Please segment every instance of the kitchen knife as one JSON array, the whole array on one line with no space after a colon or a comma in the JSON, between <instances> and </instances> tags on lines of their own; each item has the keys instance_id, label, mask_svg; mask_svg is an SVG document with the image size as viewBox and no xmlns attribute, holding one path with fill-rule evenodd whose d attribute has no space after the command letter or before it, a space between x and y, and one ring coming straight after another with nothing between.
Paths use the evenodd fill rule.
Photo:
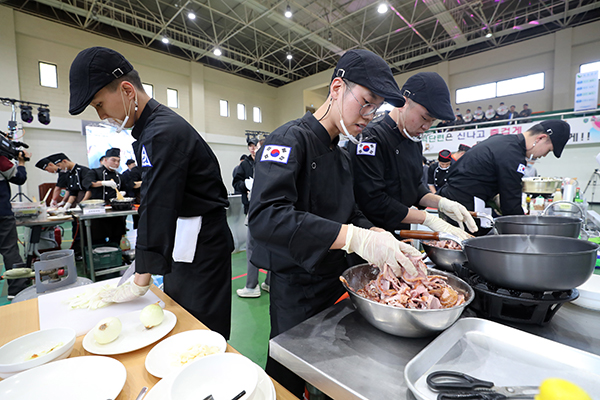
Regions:
<instances>
[{"instance_id":1,"label":"kitchen knife","mask_svg":"<svg viewBox=\"0 0 600 400\"><path fill-rule=\"evenodd\" d=\"M134 274L135 270L135 260L134 260L125 272L119 281L117 285L117 287L121 286L124 283Z\"/></svg>"}]
</instances>

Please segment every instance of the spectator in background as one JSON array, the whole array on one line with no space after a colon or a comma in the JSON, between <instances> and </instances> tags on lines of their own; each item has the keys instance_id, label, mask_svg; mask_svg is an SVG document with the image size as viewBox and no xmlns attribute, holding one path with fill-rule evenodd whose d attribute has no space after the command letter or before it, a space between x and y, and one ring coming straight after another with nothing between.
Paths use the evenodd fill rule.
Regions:
<instances>
[{"instance_id":1,"label":"spectator in background","mask_svg":"<svg viewBox=\"0 0 600 400\"><path fill-rule=\"evenodd\" d=\"M526 103L524 104L523 105L523 110L519 113L519 117L523 118L531 116L532 112L527 103ZM524 120L521 122L526 123L531 122L531 120Z\"/></svg>"},{"instance_id":2,"label":"spectator in background","mask_svg":"<svg viewBox=\"0 0 600 400\"><path fill-rule=\"evenodd\" d=\"M508 107L506 106L505 106L504 102L500 102L499 106L496 111L497 113L497 119L501 120L507 118L508 111Z\"/></svg>"},{"instance_id":3,"label":"spectator in background","mask_svg":"<svg viewBox=\"0 0 600 400\"><path fill-rule=\"evenodd\" d=\"M470 109L467 109L465 114L463 115L463 119L464 123L468 124L469 123L473 120L473 116Z\"/></svg>"},{"instance_id":4,"label":"spectator in background","mask_svg":"<svg viewBox=\"0 0 600 400\"><path fill-rule=\"evenodd\" d=\"M464 125L464 121L462 115L458 114L460 115L456 115L456 119L453 124L453 126L459 126ZM460 130L463 128L456 128L453 130Z\"/></svg>"},{"instance_id":5,"label":"spectator in background","mask_svg":"<svg viewBox=\"0 0 600 400\"><path fill-rule=\"evenodd\" d=\"M508 113L506 119L514 119L519 117L519 115L516 111L516 107L515 105L511 105ZM512 121L511 124L516 124L516 121Z\"/></svg>"},{"instance_id":6,"label":"spectator in background","mask_svg":"<svg viewBox=\"0 0 600 400\"><path fill-rule=\"evenodd\" d=\"M455 116L458 120L458 117L461 117L462 119L462 115L460 111L460 108L456 108L455 111Z\"/></svg>"},{"instance_id":7,"label":"spectator in background","mask_svg":"<svg viewBox=\"0 0 600 400\"><path fill-rule=\"evenodd\" d=\"M233 171L232 172L232 177L235 177L238 171L241 164L247 157L248 156L244 154L240 156L240 157L238 166L234 167ZM234 187L234 194L241 194L241 192L238 192Z\"/></svg>"},{"instance_id":8,"label":"spectator in background","mask_svg":"<svg viewBox=\"0 0 600 400\"><path fill-rule=\"evenodd\" d=\"M241 162L233 179L232 185L237 193L241 193L242 197L241 199L244 206L244 214L247 214L249 205L248 193L252 190L253 179L254 175L255 155L257 150L258 138L249 138L247 142L249 153L245 160Z\"/></svg>"},{"instance_id":9,"label":"spectator in background","mask_svg":"<svg viewBox=\"0 0 600 400\"><path fill-rule=\"evenodd\" d=\"M490 106L489 104L487 111L486 109L485 116L487 121L491 121L497 119L496 112L491 104Z\"/></svg>"},{"instance_id":10,"label":"spectator in background","mask_svg":"<svg viewBox=\"0 0 600 400\"><path fill-rule=\"evenodd\" d=\"M484 113L481 106L478 106L476 110L473 115L473 120L476 122L483 120L484 116Z\"/></svg>"},{"instance_id":11,"label":"spectator in background","mask_svg":"<svg viewBox=\"0 0 600 400\"><path fill-rule=\"evenodd\" d=\"M525 172L523 176L524 178L535 177L538 175L537 172L536 168L534 166L535 160L527 160L527 164L525 168Z\"/></svg>"}]
</instances>

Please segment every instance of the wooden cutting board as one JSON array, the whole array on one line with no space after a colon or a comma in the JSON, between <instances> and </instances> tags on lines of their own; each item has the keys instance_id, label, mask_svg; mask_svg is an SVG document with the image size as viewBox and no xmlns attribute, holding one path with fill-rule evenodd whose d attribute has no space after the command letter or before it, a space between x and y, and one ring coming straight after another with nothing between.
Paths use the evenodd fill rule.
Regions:
<instances>
[{"instance_id":1,"label":"wooden cutting board","mask_svg":"<svg viewBox=\"0 0 600 400\"><path fill-rule=\"evenodd\" d=\"M116 278L82 286L38 296L38 304L40 329L47 329L61 327L69 327L74 329L78 336L84 335L96 325L101 319L109 317L117 317L120 315L139 310L150 304L156 303L160 300L152 291L148 291L145 295L135 300L124 303L114 303L108 306L94 310L84 309L70 309L68 302L69 299L92 288L97 288L109 284L116 285L120 278ZM165 304L161 302L163 308Z\"/></svg>"}]
</instances>

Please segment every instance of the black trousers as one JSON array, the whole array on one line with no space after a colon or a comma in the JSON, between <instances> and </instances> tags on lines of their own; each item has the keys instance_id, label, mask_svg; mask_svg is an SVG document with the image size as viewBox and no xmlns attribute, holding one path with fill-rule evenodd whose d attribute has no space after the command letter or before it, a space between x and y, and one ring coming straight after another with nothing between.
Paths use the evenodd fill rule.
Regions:
<instances>
[{"instance_id":1,"label":"black trousers","mask_svg":"<svg viewBox=\"0 0 600 400\"><path fill-rule=\"evenodd\" d=\"M209 328L221 334L228 340L230 335L231 321L231 254L234 248L233 239L226 220L226 216L224 212L220 215L211 217L203 217L201 230L199 234L194 260L190 263L174 262L170 273L164 275L164 291L168 295L196 318Z\"/></svg>"},{"instance_id":2,"label":"black trousers","mask_svg":"<svg viewBox=\"0 0 600 400\"><path fill-rule=\"evenodd\" d=\"M12 269L15 264L24 263L19 253L18 238L16 227L16 221L14 216L0 216L0 253L2 256L5 269L8 270ZM12 296L17 294L28 286L30 280L24 278L22 279L11 279L7 280L8 284L8 294Z\"/></svg>"}]
</instances>

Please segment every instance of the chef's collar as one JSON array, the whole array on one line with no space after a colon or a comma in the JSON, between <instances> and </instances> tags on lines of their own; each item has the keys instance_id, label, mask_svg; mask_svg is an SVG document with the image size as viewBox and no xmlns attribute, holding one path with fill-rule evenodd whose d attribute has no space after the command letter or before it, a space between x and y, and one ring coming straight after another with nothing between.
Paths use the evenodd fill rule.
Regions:
<instances>
[{"instance_id":1,"label":"chef's collar","mask_svg":"<svg viewBox=\"0 0 600 400\"><path fill-rule=\"evenodd\" d=\"M307 112L302 118L303 122L307 123L310 128L315 134L320 141L326 146L329 147L332 145L337 146L339 140L339 136L337 136L332 140L328 132L325 128L314 116L311 112Z\"/></svg>"},{"instance_id":2,"label":"chef's collar","mask_svg":"<svg viewBox=\"0 0 600 400\"><path fill-rule=\"evenodd\" d=\"M144 108L140 116L136 121L131 133L133 137L137 140L140 136L146 124L147 120L154 111L160 104L159 102L154 99L150 99Z\"/></svg>"}]
</instances>

